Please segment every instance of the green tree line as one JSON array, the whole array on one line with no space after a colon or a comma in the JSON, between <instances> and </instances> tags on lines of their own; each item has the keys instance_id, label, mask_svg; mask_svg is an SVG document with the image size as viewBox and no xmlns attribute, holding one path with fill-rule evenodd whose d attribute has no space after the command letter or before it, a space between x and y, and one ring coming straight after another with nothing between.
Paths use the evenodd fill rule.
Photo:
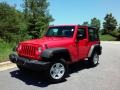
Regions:
<instances>
[{"instance_id":1,"label":"green tree line","mask_svg":"<svg viewBox=\"0 0 120 90\"><path fill-rule=\"evenodd\" d=\"M46 31L48 27L50 22L54 21L53 17L50 14L48 8L50 4L49 3L47 0L23 0L23 4L21 8L23 8L23 10L21 11L17 10L15 6L11 6L5 2L1 2L0 5L0 41L2 40L9 43L11 42L15 42L16 43L27 39L38 38L42 36ZM110 14L106 14L105 18L104 16L104 21L102 24L101 22L98 18L94 17L92 18L90 23L87 21L83 22L82 26L83 25L89 25L97 28L102 35L108 34L112 36L118 38L116 39L120 40L120 23L119 25L116 19L112 14L113 13L108 13Z\"/></svg>"},{"instance_id":2,"label":"green tree line","mask_svg":"<svg viewBox=\"0 0 120 90\"><path fill-rule=\"evenodd\" d=\"M9 43L12 42L16 42L16 43L23 40L28 39L34 38L38 38L43 35L43 34L47 29L49 25L49 23L53 21L54 20L50 14L49 15L48 5L49 7L49 2L46 1L48 0L22 0L24 1L23 6L23 11L20 11L15 8L17 7L11 6L5 2L1 2L0 5L0 40L4 40L4 41Z\"/></svg>"},{"instance_id":3,"label":"green tree line","mask_svg":"<svg viewBox=\"0 0 120 90\"><path fill-rule=\"evenodd\" d=\"M99 30L100 34L105 35L110 35L117 38L117 40L120 40L120 23L119 25L116 19L112 14L113 13L108 13L110 14L106 14L106 16L104 18L104 22L101 24L100 20L95 17L91 19L90 23L87 21L83 22L82 26L83 25L92 26L97 28Z\"/></svg>"}]
</instances>

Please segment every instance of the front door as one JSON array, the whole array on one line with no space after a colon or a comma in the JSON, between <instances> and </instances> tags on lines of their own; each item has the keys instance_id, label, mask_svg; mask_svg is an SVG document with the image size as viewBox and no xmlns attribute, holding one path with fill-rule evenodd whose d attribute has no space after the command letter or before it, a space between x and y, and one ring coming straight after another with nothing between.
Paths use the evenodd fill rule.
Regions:
<instances>
[{"instance_id":1,"label":"front door","mask_svg":"<svg viewBox=\"0 0 120 90\"><path fill-rule=\"evenodd\" d=\"M77 37L78 36L82 36L79 38L77 38L77 42L78 40L77 44L78 52L79 60L86 58L87 55L89 50L89 45L88 34L88 30L87 32L88 28L86 27L81 27L81 25L78 29Z\"/></svg>"}]
</instances>

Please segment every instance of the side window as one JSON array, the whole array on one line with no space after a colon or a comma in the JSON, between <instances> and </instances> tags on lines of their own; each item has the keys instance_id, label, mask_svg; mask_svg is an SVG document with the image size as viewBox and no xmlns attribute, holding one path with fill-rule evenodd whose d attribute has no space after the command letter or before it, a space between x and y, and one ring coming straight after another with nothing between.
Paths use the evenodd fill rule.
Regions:
<instances>
[{"instance_id":1,"label":"side window","mask_svg":"<svg viewBox=\"0 0 120 90\"><path fill-rule=\"evenodd\" d=\"M78 30L78 34L76 35L82 35L82 39L85 39L86 37L86 29L84 28L79 28Z\"/></svg>"},{"instance_id":2,"label":"side window","mask_svg":"<svg viewBox=\"0 0 120 90\"><path fill-rule=\"evenodd\" d=\"M91 41L95 41L99 39L98 32L98 31L92 28L89 28L88 32L89 30L89 40Z\"/></svg>"}]
</instances>

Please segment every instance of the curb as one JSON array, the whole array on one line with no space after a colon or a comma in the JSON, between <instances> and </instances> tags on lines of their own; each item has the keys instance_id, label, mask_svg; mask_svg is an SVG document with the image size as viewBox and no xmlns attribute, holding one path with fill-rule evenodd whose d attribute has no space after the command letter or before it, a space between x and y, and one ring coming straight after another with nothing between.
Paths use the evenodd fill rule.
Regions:
<instances>
[{"instance_id":1,"label":"curb","mask_svg":"<svg viewBox=\"0 0 120 90\"><path fill-rule=\"evenodd\" d=\"M15 64L9 61L4 62L0 63L0 71L2 71L14 68L17 66Z\"/></svg>"},{"instance_id":2,"label":"curb","mask_svg":"<svg viewBox=\"0 0 120 90\"><path fill-rule=\"evenodd\" d=\"M2 62L1 61L0 66L3 65L7 64L11 64L11 62L9 61L4 61L6 62Z\"/></svg>"}]
</instances>

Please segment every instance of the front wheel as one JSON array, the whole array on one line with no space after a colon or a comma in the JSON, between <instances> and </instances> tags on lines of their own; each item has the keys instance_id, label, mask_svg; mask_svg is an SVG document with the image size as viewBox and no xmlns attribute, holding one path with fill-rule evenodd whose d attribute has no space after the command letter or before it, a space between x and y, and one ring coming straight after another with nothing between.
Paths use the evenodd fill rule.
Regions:
<instances>
[{"instance_id":1,"label":"front wheel","mask_svg":"<svg viewBox=\"0 0 120 90\"><path fill-rule=\"evenodd\" d=\"M67 76L68 69L67 64L64 59L60 59L60 60L55 62L51 64L47 72L48 78L50 81L50 82L54 82L54 83L62 81L64 79L65 79L66 74Z\"/></svg>"}]
</instances>

